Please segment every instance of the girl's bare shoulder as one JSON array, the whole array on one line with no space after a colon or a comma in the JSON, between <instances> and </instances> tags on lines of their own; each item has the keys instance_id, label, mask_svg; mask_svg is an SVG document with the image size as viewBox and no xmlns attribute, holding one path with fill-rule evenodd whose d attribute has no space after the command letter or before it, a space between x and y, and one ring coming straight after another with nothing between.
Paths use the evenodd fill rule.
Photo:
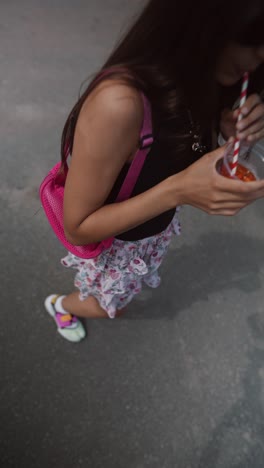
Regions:
<instances>
[{"instance_id":1,"label":"girl's bare shoulder","mask_svg":"<svg viewBox=\"0 0 264 468\"><path fill-rule=\"evenodd\" d=\"M129 132L131 141L137 141L140 133L144 116L144 108L142 98L140 92L119 79L107 79L96 86L96 87L87 98L82 108L79 118L79 125L86 125L92 119L100 118L109 124L110 126L119 127L121 132Z\"/></svg>"}]
</instances>

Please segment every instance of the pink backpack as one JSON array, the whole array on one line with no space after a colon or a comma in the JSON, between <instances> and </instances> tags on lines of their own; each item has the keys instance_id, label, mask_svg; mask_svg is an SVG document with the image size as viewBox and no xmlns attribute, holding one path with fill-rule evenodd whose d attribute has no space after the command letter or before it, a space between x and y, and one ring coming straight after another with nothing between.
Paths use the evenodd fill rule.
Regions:
<instances>
[{"instance_id":1,"label":"pink backpack","mask_svg":"<svg viewBox=\"0 0 264 468\"><path fill-rule=\"evenodd\" d=\"M114 238L110 238L97 243L90 244L83 246L76 246L71 244L65 237L63 222L63 208L64 188L67 175L67 169L63 176L59 171L61 167L61 161L52 168L41 184L39 191L41 202L51 227L61 243L65 246L67 250L76 256L85 259L93 258L99 255L103 250L107 249L112 245ZM120 202L127 199L131 196L137 180L145 161L146 157L153 142L152 128L151 109L150 105L144 94L141 93L144 106L144 120L140 136L140 146L132 162L123 184L117 197L116 202Z\"/></svg>"}]
</instances>

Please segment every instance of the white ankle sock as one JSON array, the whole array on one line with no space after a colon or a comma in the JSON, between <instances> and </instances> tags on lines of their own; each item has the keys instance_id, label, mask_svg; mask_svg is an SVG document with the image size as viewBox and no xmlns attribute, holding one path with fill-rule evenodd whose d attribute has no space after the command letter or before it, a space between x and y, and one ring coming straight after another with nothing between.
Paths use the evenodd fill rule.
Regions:
<instances>
[{"instance_id":1,"label":"white ankle sock","mask_svg":"<svg viewBox=\"0 0 264 468\"><path fill-rule=\"evenodd\" d=\"M61 296L57 299L55 304L55 308L58 313L64 314L68 314L68 312L64 309L62 305L62 301L66 296L64 295L62 296Z\"/></svg>"}]
</instances>

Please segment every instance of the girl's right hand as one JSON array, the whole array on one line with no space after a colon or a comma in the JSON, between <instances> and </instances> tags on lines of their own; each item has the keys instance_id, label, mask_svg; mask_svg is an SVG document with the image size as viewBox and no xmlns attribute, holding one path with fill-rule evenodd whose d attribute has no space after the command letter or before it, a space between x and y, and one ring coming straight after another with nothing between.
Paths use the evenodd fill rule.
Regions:
<instances>
[{"instance_id":1,"label":"girl's right hand","mask_svg":"<svg viewBox=\"0 0 264 468\"><path fill-rule=\"evenodd\" d=\"M225 145L207 154L176 176L181 175L181 193L180 198L182 204L191 205L202 210L211 215L220 215L231 216L236 214L243 208L258 199L264 197L264 180L252 182L245 182L229 179L219 174L216 168L218 161L223 158L225 152L230 142Z\"/></svg>"}]
</instances>

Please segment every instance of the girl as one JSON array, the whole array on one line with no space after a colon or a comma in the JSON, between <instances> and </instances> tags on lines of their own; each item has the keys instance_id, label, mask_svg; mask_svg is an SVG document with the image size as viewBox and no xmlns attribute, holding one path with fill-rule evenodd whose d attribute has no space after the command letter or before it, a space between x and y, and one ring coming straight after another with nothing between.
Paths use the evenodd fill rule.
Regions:
<instances>
[{"instance_id":1,"label":"girl","mask_svg":"<svg viewBox=\"0 0 264 468\"><path fill-rule=\"evenodd\" d=\"M245 206L264 195L264 180L248 183L226 179L217 173L216 164L225 151L225 146L217 149L216 132L220 130L226 140L237 135L245 142L252 144L264 136L264 108L257 85L264 63L264 0L245 2L238 0L185 0L181 2L173 0L150 0L142 13L117 47L73 109L66 123L62 138L62 160L65 161L65 148L69 146L72 157L66 182L64 198L64 228L67 239L74 245L83 245L114 237L113 245L94 259L84 260L69 253L62 261L63 265L77 269L75 285L79 290L66 296L52 295L45 300L46 309L55 320L60 334L69 341L78 342L86 335L84 329L77 317L93 318L116 317L141 289L143 281L151 287L157 287L160 281L158 269L168 249L172 236L181 232L176 207L187 204L213 215L234 215ZM151 146L130 199L116 204L116 198L133 160L146 143ZM236 90L235 97L239 95L242 75L247 70L251 75L251 89L243 111L244 120L237 124L237 112L223 107L225 90ZM154 142L139 139L149 104L152 114L151 124Z\"/></svg>"}]
</instances>

